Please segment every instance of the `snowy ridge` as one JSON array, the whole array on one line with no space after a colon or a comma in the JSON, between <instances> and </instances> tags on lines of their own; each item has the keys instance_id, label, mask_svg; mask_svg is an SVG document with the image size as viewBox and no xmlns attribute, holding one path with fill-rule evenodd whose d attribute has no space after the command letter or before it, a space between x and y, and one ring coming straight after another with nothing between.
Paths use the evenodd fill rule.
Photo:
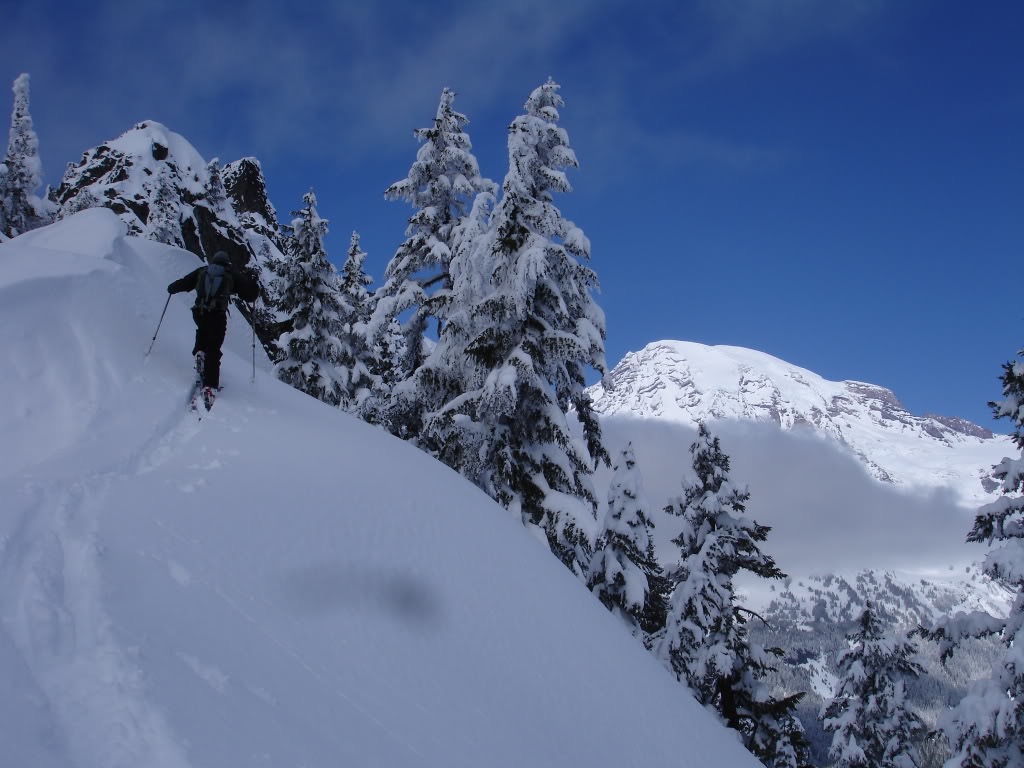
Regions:
<instances>
[{"instance_id":1,"label":"snowy ridge","mask_svg":"<svg viewBox=\"0 0 1024 768\"><path fill-rule=\"evenodd\" d=\"M907 487L952 488L965 505L976 506L995 497L997 488L989 475L992 466L1014 450L1010 439L961 419L910 414L889 389L856 381L834 382L766 354L749 349L675 341L659 341L626 356L607 376L606 383L590 388L596 410L602 414L687 423L732 419L771 422L786 430L809 429L850 449L877 479Z\"/></svg>"},{"instance_id":2,"label":"snowy ridge","mask_svg":"<svg viewBox=\"0 0 1024 768\"><path fill-rule=\"evenodd\" d=\"M685 765L713 768L756 766L755 761L510 514L421 452L273 380L263 359L255 385L249 384L250 331L236 314L229 321L220 398L201 423L184 410L191 377L192 325L186 297L173 297L151 358L142 359L172 280L194 267L194 255L125 235L125 226L110 210L94 208L0 246L0 435L0 676L0 737L5 765L69 768L301 765L426 766ZM623 737L593 739L593 732Z\"/></svg>"},{"instance_id":3,"label":"snowy ridge","mask_svg":"<svg viewBox=\"0 0 1024 768\"><path fill-rule=\"evenodd\" d=\"M822 622L832 626L849 624L857 620L867 601L871 601L881 619L887 624L907 629L922 625L931 625L941 617L962 612L984 611L995 616L1006 616L1013 598L1010 591L981 572L976 564L929 576L895 571L864 570L848 576L831 574L788 580L785 586L771 586L767 596L761 594L759 607L771 623L780 627L811 631Z\"/></svg>"}]
</instances>

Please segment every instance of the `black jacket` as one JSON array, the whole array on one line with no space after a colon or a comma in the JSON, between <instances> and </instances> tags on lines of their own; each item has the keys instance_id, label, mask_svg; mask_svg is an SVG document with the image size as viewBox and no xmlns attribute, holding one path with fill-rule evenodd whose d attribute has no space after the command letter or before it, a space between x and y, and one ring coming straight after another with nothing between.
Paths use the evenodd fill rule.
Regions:
<instances>
[{"instance_id":1,"label":"black jacket","mask_svg":"<svg viewBox=\"0 0 1024 768\"><path fill-rule=\"evenodd\" d=\"M232 292L244 301L249 302L255 301L259 294L259 285L256 279L247 271L240 271L231 270L231 276ZM170 294L192 291L197 289L200 277L206 268L202 266L168 285L167 290Z\"/></svg>"}]
</instances>

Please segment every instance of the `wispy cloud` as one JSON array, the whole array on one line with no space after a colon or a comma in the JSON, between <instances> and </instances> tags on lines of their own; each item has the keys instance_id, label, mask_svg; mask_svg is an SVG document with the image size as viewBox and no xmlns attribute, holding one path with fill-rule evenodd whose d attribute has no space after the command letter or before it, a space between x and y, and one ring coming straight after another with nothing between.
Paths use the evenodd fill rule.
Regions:
<instances>
[{"instance_id":1,"label":"wispy cloud","mask_svg":"<svg viewBox=\"0 0 1024 768\"><path fill-rule=\"evenodd\" d=\"M820 0L700 0L697 6L699 14L708 25L707 46L691 63L687 71L689 77L704 76L723 69L732 69L752 62L765 55L775 54L802 44L847 38L857 33L865 23L878 15L883 8L882 0L844 0L840 2L824 2Z\"/></svg>"},{"instance_id":2,"label":"wispy cloud","mask_svg":"<svg viewBox=\"0 0 1024 768\"><path fill-rule=\"evenodd\" d=\"M93 142L115 135L137 120L153 118L191 135L201 133L220 141L250 145L253 152L289 151L344 163L347 155L407 139L413 129L429 120L442 87L449 86L466 93L478 109L507 102L510 120L529 92L522 82L540 83L571 31L582 24L592 5L581 0L552 4L534 0L506 3L395 4L329 3L306 8L259 0L223 6L188 2L132 3L110 0L65 15L64 4L46 0L20 6L10 26L25 33L0 54L12 78L22 69L32 70L38 88L48 88L48 99L70 117L64 133L91 134Z\"/></svg>"},{"instance_id":3,"label":"wispy cloud","mask_svg":"<svg viewBox=\"0 0 1024 768\"><path fill-rule=\"evenodd\" d=\"M617 185L624 179L634 177L645 168L661 171L668 169L701 169L717 173L742 174L771 172L784 167L791 155L783 148L754 144L722 135L718 136L678 127L663 127L641 124L626 108L618 112L605 112L590 119L585 116L579 122L586 126L586 131L577 137L585 169L599 165L599 175L604 185Z\"/></svg>"},{"instance_id":4,"label":"wispy cloud","mask_svg":"<svg viewBox=\"0 0 1024 768\"><path fill-rule=\"evenodd\" d=\"M0 52L0 63L11 79L24 69L32 72L40 110L36 113L49 168L143 119L156 119L187 135L204 154L284 154L339 168L381 149L406 150L412 129L428 122L442 86L459 91L461 108L496 135L518 111L528 92L550 74L565 83L569 122L587 127L583 164L615 173L616 156L673 166L705 165L737 173L777 168L786 158L780 150L725 136L687 119L669 126L650 124L643 114L685 96L680 85L810 40L848 34L877 12L877 0L825 3L814 0L702 0L694 4L654 3L638 9L620 0L520 0L502 3L447 2L438 4L333 2L309 6L285 6L272 0L211 4L195 0L139 2L112 0L71 8L57 0L19 3L9 14L8 28L16 31Z\"/></svg>"}]
</instances>

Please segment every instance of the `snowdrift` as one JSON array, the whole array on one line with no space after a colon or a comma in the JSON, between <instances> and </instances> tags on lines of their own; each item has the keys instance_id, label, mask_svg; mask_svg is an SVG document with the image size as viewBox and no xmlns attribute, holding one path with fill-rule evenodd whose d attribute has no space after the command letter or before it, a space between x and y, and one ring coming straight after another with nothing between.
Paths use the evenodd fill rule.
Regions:
<instances>
[{"instance_id":1,"label":"snowdrift","mask_svg":"<svg viewBox=\"0 0 1024 768\"><path fill-rule=\"evenodd\" d=\"M757 765L732 735L697 704L518 522L461 478L407 445L274 381L263 359L252 384L250 328L236 315L229 321L220 399L201 423L187 412L193 330L186 296L173 296L152 355L143 359L172 280L197 266L196 256L124 235L124 226L110 211L98 208L0 245L0 680L0 766L113 768L117 766L579 766L674 765L707 768Z\"/></svg>"}]
</instances>

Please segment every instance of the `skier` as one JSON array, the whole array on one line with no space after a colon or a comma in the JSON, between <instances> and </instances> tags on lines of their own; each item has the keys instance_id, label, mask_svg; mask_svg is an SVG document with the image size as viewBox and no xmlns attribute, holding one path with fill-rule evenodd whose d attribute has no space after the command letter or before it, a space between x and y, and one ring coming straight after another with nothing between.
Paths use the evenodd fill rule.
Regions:
<instances>
[{"instance_id":1,"label":"skier","mask_svg":"<svg viewBox=\"0 0 1024 768\"><path fill-rule=\"evenodd\" d=\"M169 294L196 290L196 300L191 312L197 327L193 351L196 361L197 380L195 396L201 388L204 403L208 411L212 405L215 394L220 388L219 377L222 345L225 337L227 324L227 312L232 294L236 294L244 301L255 301L259 293L259 286L254 277L244 271L233 269L230 257L223 251L217 251L208 264L199 268L168 285L167 290Z\"/></svg>"}]
</instances>

